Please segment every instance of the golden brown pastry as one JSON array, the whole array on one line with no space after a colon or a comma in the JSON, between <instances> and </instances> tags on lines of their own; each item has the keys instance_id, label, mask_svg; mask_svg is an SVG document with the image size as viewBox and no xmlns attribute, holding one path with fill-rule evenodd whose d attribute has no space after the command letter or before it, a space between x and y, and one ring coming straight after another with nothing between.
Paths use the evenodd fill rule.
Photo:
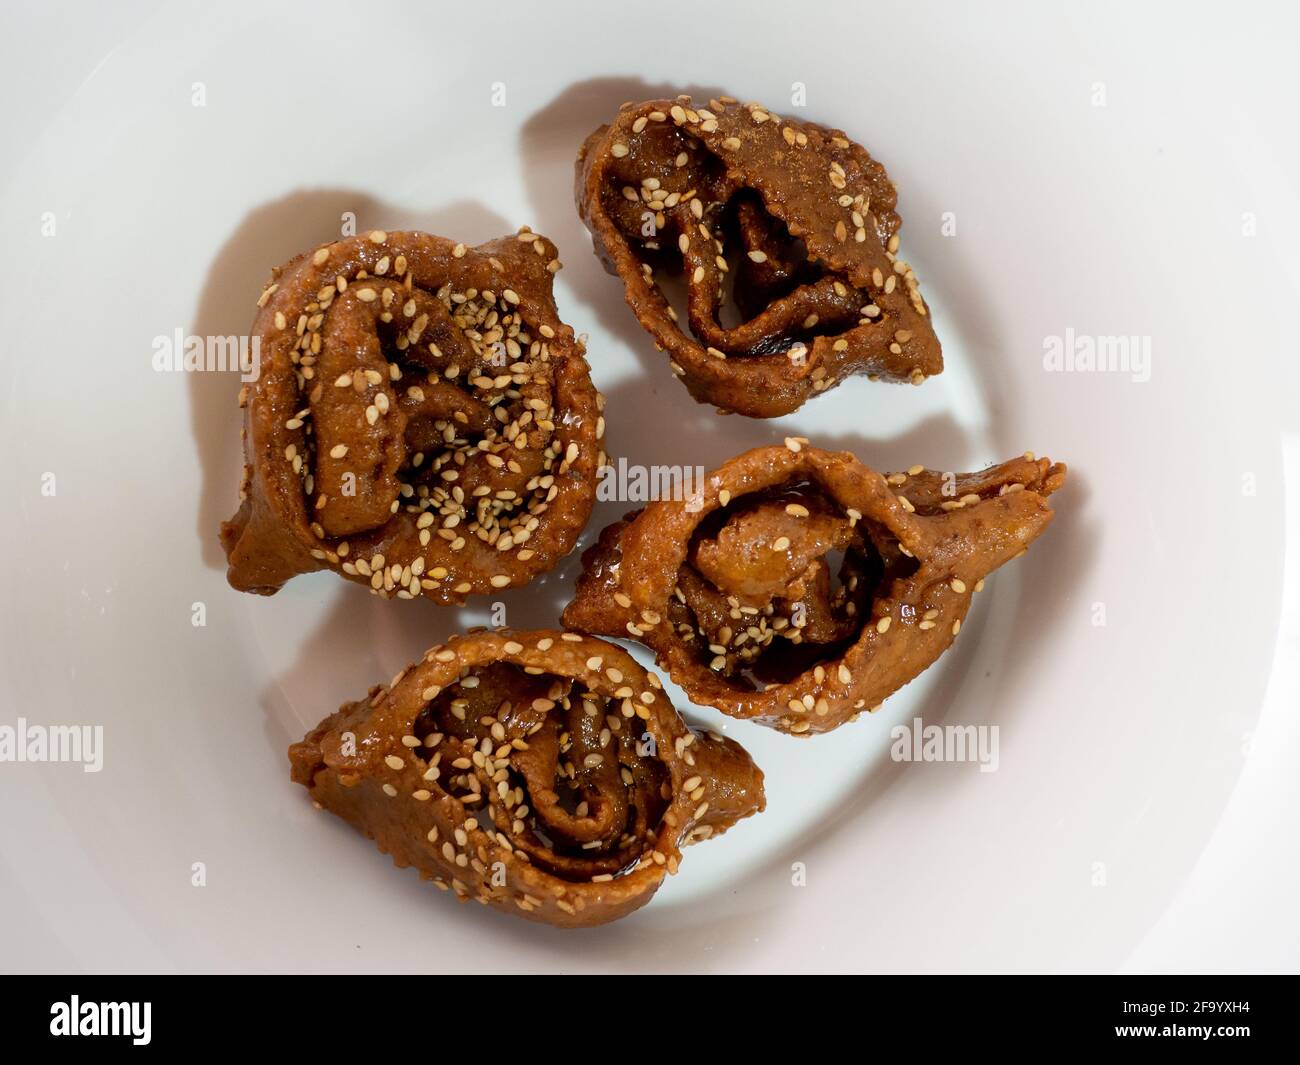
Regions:
<instances>
[{"instance_id":1,"label":"golden brown pastry","mask_svg":"<svg viewBox=\"0 0 1300 1065\"><path fill-rule=\"evenodd\" d=\"M262 375L243 392L245 464L240 510L220 531L233 587L269 595L296 574L328 568L383 595L462 603L466 596L524 584L569 552L591 512L598 468L603 464L601 400L592 385L582 345L558 318L551 290L557 252L549 240L527 230L474 248L419 232L377 232L320 246L277 269L261 297L253 331L261 345Z\"/></svg>"},{"instance_id":2,"label":"golden brown pastry","mask_svg":"<svg viewBox=\"0 0 1300 1065\"><path fill-rule=\"evenodd\" d=\"M717 835L764 806L763 777L742 747L727 738L687 728L658 682L620 648L592 637L558 631L514 632L473 632L438 647L363 700L345 705L289 750L293 779L307 787L316 802L362 829L400 867L412 866L437 886L528 919L566 927L598 925L622 917L647 903L668 874L677 873L681 847Z\"/></svg>"},{"instance_id":3,"label":"golden brown pastry","mask_svg":"<svg viewBox=\"0 0 1300 1065\"><path fill-rule=\"evenodd\" d=\"M773 114L762 106L721 98L699 107L685 97L623 105L611 123L596 130L583 145L577 162L576 199L600 259L622 280L631 309L697 401L758 418L785 415L852 374L917 384L942 370L941 349L912 269L897 257L899 222L896 191L882 166L841 131ZM688 333L665 293L663 282L685 282Z\"/></svg>"},{"instance_id":4,"label":"golden brown pastry","mask_svg":"<svg viewBox=\"0 0 1300 1065\"><path fill-rule=\"evenodd\" d=\"M570 628L642 641L692 700L797 736L826 732L872 709L934 662L953 641L985 575L1022 553L1053 517L1046 498L1064 483L1066 466L1027 455L973 474L944 474L917 466L885 477L865 467L851 453L821 451L793 437L784 446L755 449L736 457L705 477L702 495L685 501L658 501L608 527L583 557L584 571L562 621Z\"/></svg>"}]
</instances>

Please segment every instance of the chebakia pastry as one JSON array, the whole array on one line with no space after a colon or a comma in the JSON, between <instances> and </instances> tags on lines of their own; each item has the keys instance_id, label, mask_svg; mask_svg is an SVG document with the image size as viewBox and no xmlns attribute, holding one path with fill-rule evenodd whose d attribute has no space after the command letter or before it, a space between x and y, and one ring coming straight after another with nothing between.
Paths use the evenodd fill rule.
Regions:
<instances>
[{"instance_id":1,"label":"chebakia pastry","mask_svg":"<svg viewBox=\"0 0 1300 1065\"><path fill-rule=\"evenodd\" d=\"M878 704L928 667L952 643L985 576L1025 550L1052 520L1047 497L1064 483L1066 466L1027 455L976 473L954 474L913 467L906 472L878 475L847 452L825 452L793 437L782 447L759 448L740 455L705 477L702 490L688 501L660 500L606 529L585 555L575 598L562 615L566 627L642 641L693 701L797 736L829 731Z\"/></svg>"},{"instance_id":2,"label":"chebakia pastry","mask_svg":"<svg viewBox=\"0 0 1300 1065\"><path fill-rule=\"evenodd\" d=\"M603 463L601 400L591 382L582 344L557 316L551 284L559 263L553 243L527 229L474 248L423 233L378 231L320 246L280 267L261 296L253 333L261 348L261 375L243 391L245 469L239 511L221 530L233 587L270 595L296 574L328 568L382 595L461 603L466 596L524 584L569 552L591 512L598 470Z\"/></svg>"},{"instance_id":3,"label":"chebakia pastry","mask_svg":"<svg viewBox=\"0 0 1300 1065\"><path fill-rule=\"evenodd\" d=\"M740 745L718 735L689 729L673 707L658 681L624 651L602 640L561 631L513 632L475 632L450 640L361 701L345 705L290 749L293 779L306 786L317 803L363 830L400 867L412 866L439 887L529 919L561 926L592 926L620 918L646 904L668 875L677 872L683 846L710 838L764 807L763 776Z\"/></svg>"},{"instance_id":4,"label":"chebakia pastry","mask_svg":"<svg viewBox=\"0 0 1300 1065\"><path fill-rule=\"evenodd\" d=\"M611 123L588 137L577 161L576 198L600 259L624 282L628 303L696 400L759 418L787 414L852 374L918 384L942 370L942 353L914 273L898 255L900 222L895 189L882 166L840 130L779 116L758 105L723 97L698 107L684 97L623 105ZM669 297L684 284L687 331Z\"/></svg>"}]
</instances>

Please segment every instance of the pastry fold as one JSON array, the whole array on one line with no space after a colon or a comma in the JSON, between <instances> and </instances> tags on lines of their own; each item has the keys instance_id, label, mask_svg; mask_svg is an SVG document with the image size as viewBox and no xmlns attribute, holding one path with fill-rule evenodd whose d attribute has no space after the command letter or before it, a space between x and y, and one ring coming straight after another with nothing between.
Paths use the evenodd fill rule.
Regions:
<instances>
[{"instance_id":1,"label":"pastry fold","mask_svg":"<svg viewBox=\"0 0 1300 1065\"><path fill-rule=\"evenodd\" d=\"M657 680L620 648L593 637L558 631L515 632L473 631L432 650L366 699L345 705L289 750L292 774L318 804L357 826L401 867L412 866L442 889L532 920L567 927L605 924L646 905L667 875L677 872L683 846L714 836L764 807L763 776L741 746L721 736L687 727Z\"/></svg>"},{"instance_id":2,"label":"pastry fold","mask_svg":"<svg viewBox=\"0 0 1300 1065\"><path fill-rule=\"evenodd\" d=\"M583 573L562 619L568 628L644 642L692 701L798 736L830 731L880 703L927 668L952 643L985 576L1026 550L1052 520L1047 498L1065 482L1066 466L1027 455L976 473L951 474L921 468L882 476L848 453L823 451L793 437L785 445L747 451L705 476L703 490L692 499L656 501L607 528L583 557Z\"/></svg>"},{"instance_id":3,"label":"pastry fold","mask_svg":"<svg viewBox=\"0 0 1300 1065\"><path fill-rule=\"evenodd\" d=\"M380 231L323 245L279 267L261 297L253 330L261 350L261 374L243 393L245 469L239 511L220 529L233 587L270 595L296 574L328 568L382 595L459 604L466 596L524 584L569 552L591 512L602 451L601 399L592 385L582 345L558 318L551 290L557 251L548 240L526 229L474 248L425 233Z\"/></svg>"},{"instance_id":4,"label":"pastry fold","mask_svg":"<svg viewBox=\"0 0 1300 1065\"><path fill-rule=\"evenodd\" d=\"M917 384L942 370L941 350L913 270L898 255L897 194L883 167L842 131L773 114L760 106L723 98L699 107L686 96L624 105L609 125L598 128L584 143L577 162L576 200L599 258L624 283L628 304L696 400L757 418L785 415L852 374ZM684 283L687 331L666 292Z\"/></svg>"}]
</instances>

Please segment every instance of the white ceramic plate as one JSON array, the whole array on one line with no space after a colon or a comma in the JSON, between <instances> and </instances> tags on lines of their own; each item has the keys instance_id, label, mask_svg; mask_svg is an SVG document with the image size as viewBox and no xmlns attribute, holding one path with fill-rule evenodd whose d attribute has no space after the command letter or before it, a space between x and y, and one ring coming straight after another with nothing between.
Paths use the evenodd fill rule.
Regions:
<instances>
[{"instance_id":1,"label":"white ceramic plate","mask_svg":"<svg viewBox=\"0 0 1300 1065\"><path fill-rule=\"evenodd\" d=\"M3 201L4 587L0 723L102 725L104 766L0 764L1 966L19 969L337 971L1107 969L1119 966L1168 905L1207 842L1243 767L1275 651L1284 552L1282 435L1296 428L1294 341L1282 328L1295 296L1295 149L1277 136L1293 75L1283 26L1211 20L1210 10L831 5L824 17L776 3L661 10L603 5L592 22L574 5L314 4L301 6L95 5L6 15ZM297 579L271 600L230 591L215 529L234 508L239 470L237 380L227 373L159 374L151 366L155 336L244 334L269 267L338 233L344 211L362 228L420 228L473 243L531 224L561 246L560 314L589 337L594 379L607 396L610 449L640 463L706 465L792 433L853 450L872 466L971 469L1030 449L1071 464L1052 528L1027 556L993 577L953 650L875 716L805 744L698 709L687 712L742 740L767 772L769 810L696 849L646 910L610 928L566 934L454 902L403 872L289 782L285 748L320 718L453 632L488 621L487 608L380 601L326 573ZM918 269L945 347L946 372L918 389L851 381L779 422L720 416L689 401L601 268L572 206L572 161L581 139L623 101L678 91L731 94L849 130L885 163L901 191L904 254ZM913 720L998 726L999 768L890 759L890 727ZM1151 351L1149 381L1119 372L1048 372L1044 345L1064 337L1132 337ZM541 582L501 597L513 627L553 625L578 569L576 553ZM599 507L583 543L627 505Z\"/></svg>"}]
</instances>

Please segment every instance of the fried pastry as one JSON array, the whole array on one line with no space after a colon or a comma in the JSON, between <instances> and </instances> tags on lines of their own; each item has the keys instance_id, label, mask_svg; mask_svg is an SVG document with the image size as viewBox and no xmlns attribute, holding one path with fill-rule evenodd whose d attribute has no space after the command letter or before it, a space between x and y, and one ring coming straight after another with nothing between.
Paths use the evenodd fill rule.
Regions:
<instances>
[{"instance_id":1,"label":"fried pastry","mask_svg":"<svg viewBox=\"0 0 1300 1065\"><path fill-rule=\"evenodd\" d=\"M567 927L606 924L645 905L669 874L677 873L682 846L710 838L764 807L763 776L740 745L721 736L688 728L671 704L658 679L618 647L592 637L559 631L519 632L479 630L436 647L366 699L345 705L289 750L293 780L306 786L317 803L363 830L400 867L412 866L439 887L531 920Z\"/></svg>"},{"instance_id":2,"label":"fried pastry","mask_svg":"<svg viewBox=\"0 0 1300 1065\"><path fill-rule=\"evenodd\" d=\"M551 283L559 263L552 242L527 230L473 248L421 232L377 232L323 245L278 268L261 297L253 332L261 347L261 375L243 393L245 469L239 511L221 530L230 583L239 590L271 595L296 574L328 568L383 595L460 603L466 596L525 584L570 551L590 514L602 452L601 399L592 385L582 345L557 315Z\"/></svg>"},{"instance_id":3,"label":"fried pastry","mask_svg":"<svg viewBox=\"0 0 1300 1065\"><path fill-rule=\"evenodd\" d=\"M913 270L899 257L897 194L883 167L842 131L774 114L760 106L723 98L698 107L686 96L623 106L612 122L590 134L577 160L576 200L599 257L624 283L628 304L696 400L753 417L783 416L853 374L917 384L942 370L941 350ZM688 333L665 291L684 282Z\"/></svg>"},{"instance_id":4,"label":"fried pastry","mask_svg":"<svg viewBox=\"0 0 1300 1065\"><path fill-rule=\"evenodd\" d=\"M660 500L606 528L583 557L584 571L562 621L568 628L638 640L653 649L659 662L694 702L798 736L829 731L880 703L927 668L952 643L985 576L1021 553L1043 532L1053 515L1046 498L1064 483L1066 466L1027 455L973 474L946 474L914 466L906 472L878 475L847 452L825 452L792 437L783 446L752 449L706 475L701 493L686 501Z\"/></svg>"}]
</instances>

